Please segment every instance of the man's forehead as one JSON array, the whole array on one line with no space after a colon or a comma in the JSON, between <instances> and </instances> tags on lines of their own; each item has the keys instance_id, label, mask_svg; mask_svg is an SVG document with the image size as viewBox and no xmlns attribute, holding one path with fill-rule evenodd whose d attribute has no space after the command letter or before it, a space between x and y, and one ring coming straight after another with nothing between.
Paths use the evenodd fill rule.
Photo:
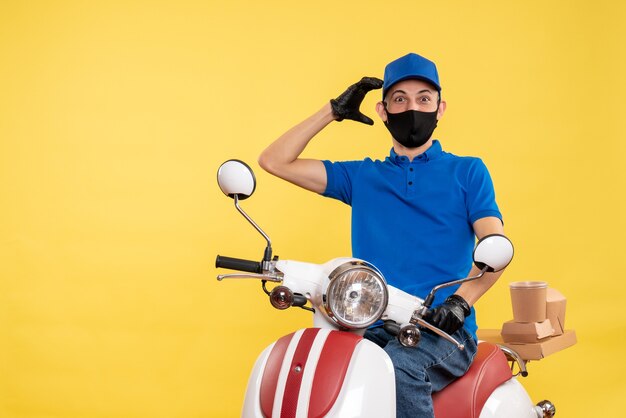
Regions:
<instances>
[{"instance_id":1,"label":"man's forehead","mask_svg":"<svg viewBox=\"0 0 626 418\"><path fill-rule=\"evenodd\" d=\"M435 94L437 91L437 89L429 83L421 80L411 79L401 81L392 86L389 91L389 95L393 95L394 93L417 94L428 93Z\"/></svg>"}]
</instances>

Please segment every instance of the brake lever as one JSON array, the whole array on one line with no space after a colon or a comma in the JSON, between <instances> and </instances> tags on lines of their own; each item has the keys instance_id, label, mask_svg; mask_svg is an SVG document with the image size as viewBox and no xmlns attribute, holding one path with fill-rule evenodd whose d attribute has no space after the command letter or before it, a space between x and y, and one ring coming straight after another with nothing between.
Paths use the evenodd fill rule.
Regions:
<instances>
[{"instance_id":1,"label":"brake lever","mask_svg":"<svg viewBox=\"0 0 626 418\"><path fill-rule=\"evenodd\" d=\"M414 316L411 320L411 322L427 329L435 333L453 344L457 346L457 349L464 350L465 346L455 340L455 339L445 332L429 323L420 317Z\"/></svg>"},{"instance_id":2,"label":"brake lever","mask_svg":"<svg viewBox=\"0 0 626 418\"><path fill-rule=\"evenodd\" d=\"M282 275L274 274L270 274L242 273L236 273L232 274L222 274L217 276L217 280L221 281L224 279L257 279L264 280L272 282L278 282L276 283L282 282Z\"/></svg>"}]
</instances>

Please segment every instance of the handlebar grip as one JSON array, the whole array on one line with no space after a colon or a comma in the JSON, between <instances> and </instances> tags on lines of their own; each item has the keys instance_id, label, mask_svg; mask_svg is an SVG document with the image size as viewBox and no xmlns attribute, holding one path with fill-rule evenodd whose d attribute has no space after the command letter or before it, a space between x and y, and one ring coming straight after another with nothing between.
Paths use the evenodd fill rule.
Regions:
<instances>
[{"instance_id":1,"label":"handlebar grip","mask_svg":"<svg viewBox=\"0 0 626 418\"><path fill-rule=\"evenodd\" d=\"M234 258L223 256L217 255L215 264L216 268L223 268L248 272L255 273L262 273L262 267L261 263L249 260Z\"/></svg>"}]
</instances>

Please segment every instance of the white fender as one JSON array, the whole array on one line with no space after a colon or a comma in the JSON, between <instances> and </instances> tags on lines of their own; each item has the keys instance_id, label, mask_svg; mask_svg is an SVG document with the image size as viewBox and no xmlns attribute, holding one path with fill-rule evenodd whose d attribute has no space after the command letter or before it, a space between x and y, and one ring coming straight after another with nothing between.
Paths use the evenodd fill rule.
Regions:
<instances>
[{"instance_id":1,"label":"white fender","mask_svg":"<svg viewBox=\"0 0 626 418\"><path fill-rule=\"evenodd\" d=\"M495 389L486 402L482 410L479 418L536 418L544 416L538 414L535 407L523 386L513 377Z\"/></svg>"}]
</instances>

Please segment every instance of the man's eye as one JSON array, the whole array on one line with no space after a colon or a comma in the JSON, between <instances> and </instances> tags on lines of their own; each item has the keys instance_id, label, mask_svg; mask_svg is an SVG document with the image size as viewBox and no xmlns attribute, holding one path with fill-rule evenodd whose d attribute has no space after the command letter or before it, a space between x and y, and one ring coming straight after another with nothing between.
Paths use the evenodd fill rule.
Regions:
<instances>
[{"instance_id":1,"label":"man's eye","mask_svg":"<svg viewBox=\"0 0 626 418\"><path fill-rule=\"evenodd\" d=\"M396 97L395 99L394 97L394 102L399 103L401 103L405 101L405 98L403 97Z\"/></svg>"},{"instance_id":2,"label":"man's eye","mask_svg":"<svg viewBox=\"0 0 626 418\"><path fill-rule=\"evenodd\" d=\"M420 101L423 103L428 103L432 100L428 97L425 96L420 99Z\"/></svg>"}]
</instances>

